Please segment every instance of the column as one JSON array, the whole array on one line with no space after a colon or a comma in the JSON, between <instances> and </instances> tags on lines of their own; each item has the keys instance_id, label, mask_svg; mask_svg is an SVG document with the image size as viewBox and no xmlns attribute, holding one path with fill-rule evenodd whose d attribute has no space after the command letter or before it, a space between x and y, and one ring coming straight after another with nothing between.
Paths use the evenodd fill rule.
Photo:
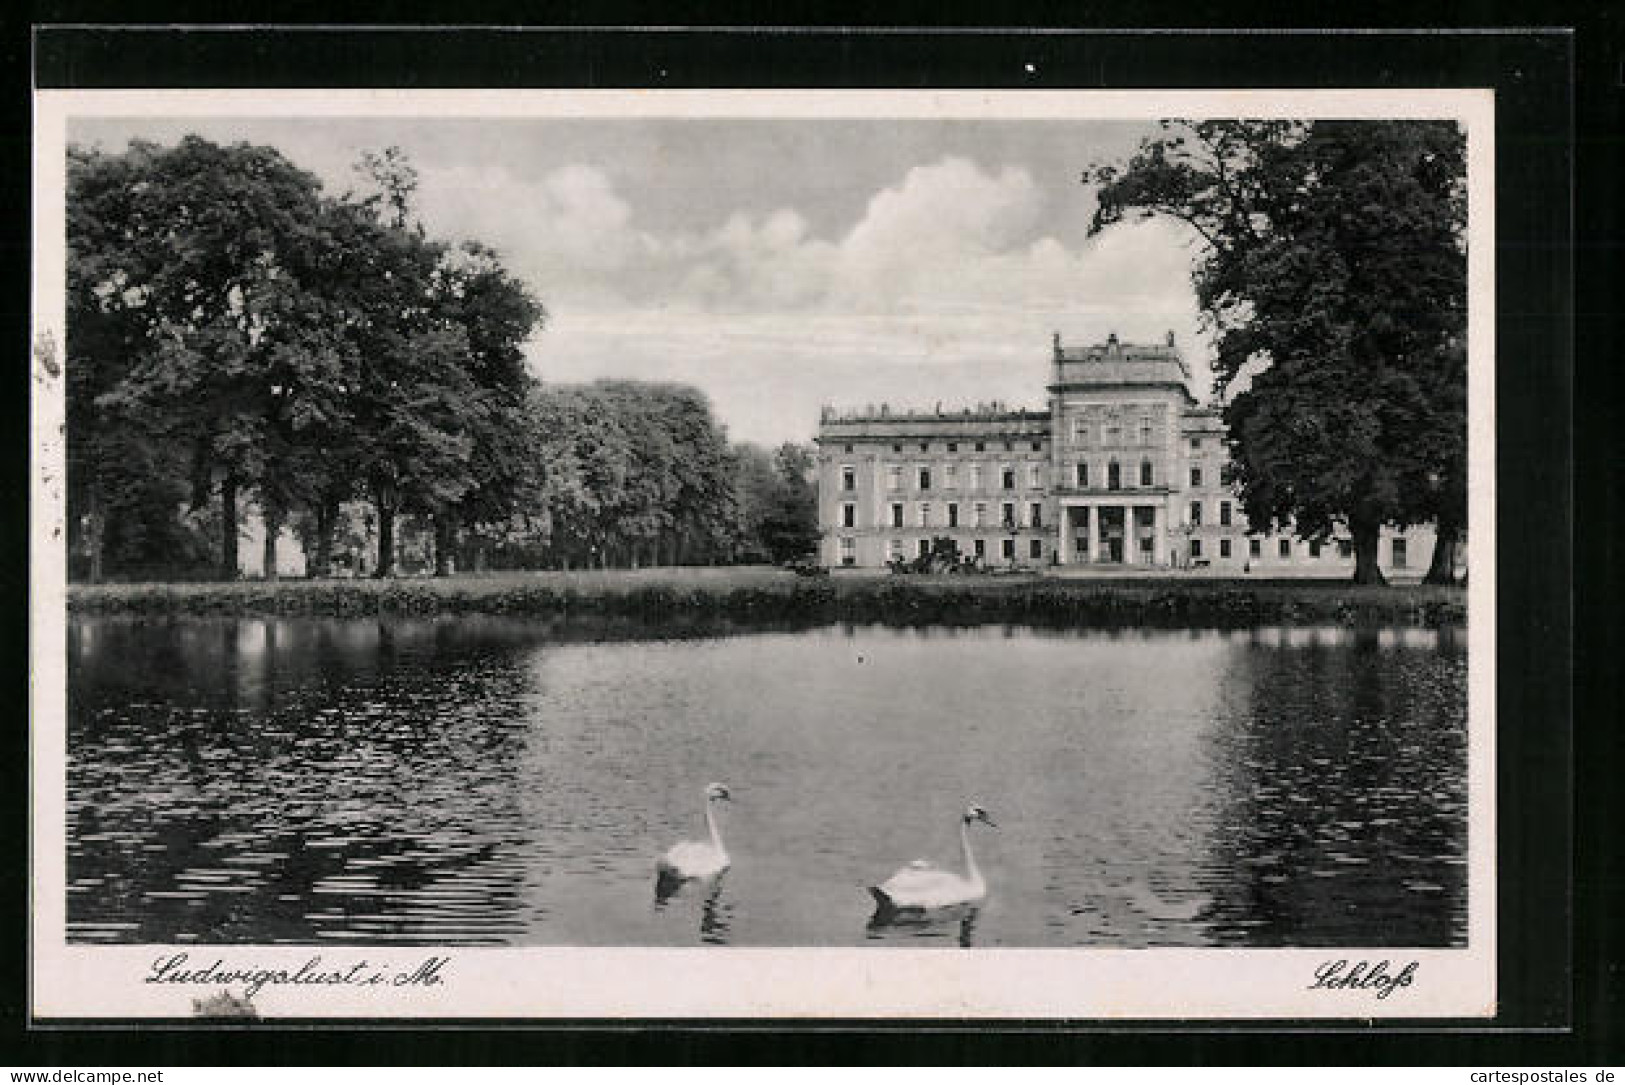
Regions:
<instances>
[{"instance_id":1,"label":"column","mask_svg":"<svg viewBox=\"0 0 1625 1085\"><path fill-rule=\"evenodd\" d=\"M1086 506L1086 522L1089 550L1089 563L1098 563L1100 559L1100 520L1099 509L1094 503Z\"/></svg>"},{"instance_id":2,"label":"column","mask_svg":"<svg viewBox=\"0 0 1625 1085\"><path fill-rule=\"evenodd\" d=\"M1166 502L1162 502L1153 506L1153 558L1156 565L1163 566L1167 564L1166 539Z\"/></svg>"},{"instance_id":3,"label":"column","mask_svg":"<svg viewBox=\"0 0 1625 1085\"><path fill-rule=\"evenodd\" d=\"M1059 565L1067 565L1070 561L1070 538L1071 524L1070 509L1064 504L1058 504L1057 511L1058 526L1059 532L1057 544L1057 561Z\"/></svg>"}]
</instances>

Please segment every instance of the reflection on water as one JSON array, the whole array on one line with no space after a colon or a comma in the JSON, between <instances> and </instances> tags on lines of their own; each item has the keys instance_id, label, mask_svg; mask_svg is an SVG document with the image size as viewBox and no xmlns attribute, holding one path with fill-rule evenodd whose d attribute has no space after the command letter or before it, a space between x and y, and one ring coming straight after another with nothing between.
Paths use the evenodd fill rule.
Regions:
<instances>
[{"instance_id":1,"label":"reflection on water","mask_svg":"<svg viewBox=\"0 0 1625 1085\"><path fill-rule=\"evenodd\" d=\"M970 948L975 944L974 936L979 907L964 905L943 909L929 913L876 913L867 924L866 933L870 942L891 942L901 944L920 939L939 941L950 939L961 947Z\"/></svg>"},{"instance_id":2,"label":"reflection on water","mask_svg":"<svg viewBox=\"0 0 1625 1085\"><path fill-rule=\"evenodd\" d=\"M1016 628L894 630L844 628L689 640L574 642L536 623L465 617L440 620L72 620L69 633L68 900L70 935L75 941L676 945L1457 945L1465 940L1465 645L1460 631L1322 629L1055 633ZM913 857L955 857L959 812L972 800L997 811L1002 829L977 852L991 891L978 911L873 925L865 887ZM734 863L726 878L653 901L654 857L698 831L702 787L727 778L735 795L722 826Z\"/></svg>"}]
</instances>

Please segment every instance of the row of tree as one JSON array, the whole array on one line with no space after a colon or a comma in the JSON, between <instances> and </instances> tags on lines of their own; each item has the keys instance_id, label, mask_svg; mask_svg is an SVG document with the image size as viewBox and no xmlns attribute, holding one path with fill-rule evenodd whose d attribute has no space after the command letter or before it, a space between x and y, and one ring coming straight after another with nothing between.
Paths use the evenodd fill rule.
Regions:
<instances>
[{"instance_id":1,"label":"row of tree","mask_svg":"<svg viewBox=\"0 0 1625 1085\"><path fill-rule=\"evenodd\" d=\"M78 575L237 575L239 533L250 503L263 521L266 575L276 575L275 540L289 527L303 540L310 573L325 575L338 551L368 545L378 576L393 572L399 524L428 530L436 572L464 562L619 564L795 556L817 539L806 451L730 448L702 395L690 389L615 381L579 388L543 388L525 367L524 344L546 321L543 306L486 245L431 240L412 213L416 171L393 147L358 162L364 192L332 196L272 147L216 144L190 135L171 148L137 141L118 154L75 146L68 160L67 422L69 543Z\"/></svg>"},{"instance_id":2,"label":"row of tree","mask_svg":"<svg viewBox=\"0 0 1625 1085\"><path fill-rule=\"evenodd\" d=\"M1438 532L1428 581L1451 582L1467 510L1466 235L1465 135L1455 122L1168 121L1124 166L1093 166L1083 180L1101 188L1094 232L1129 218L1167 215L1186 223L1201 243L1192 274L1198 303L1216 342L1215 380L1224 406L1235 484L1249 521L1322 541L1345 525L1354 538L1357 582L1380 582L1377 549L1379 528L1433 522Z\"/></svg>"}]
</instances>

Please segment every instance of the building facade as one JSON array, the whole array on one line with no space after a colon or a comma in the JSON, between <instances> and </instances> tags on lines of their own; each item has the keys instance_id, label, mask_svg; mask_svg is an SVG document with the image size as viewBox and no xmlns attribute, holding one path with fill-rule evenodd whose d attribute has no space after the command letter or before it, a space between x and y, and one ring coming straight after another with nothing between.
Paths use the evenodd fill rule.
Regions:
<instances>
[{"instance_id":1,"label":"building facade","mask_svg":"<svg viewBox=\"0 0 1625 1085\"><path fill-rule=\"evenodd\" d=\"M1313 544L1287 534L1253 533L1226 479L1224 428L1216 410L1199 405L1189 389L1190 373L1170 334L1162 345L1121 344L1115 335L1089 348L1066 348L1055 336L1047 410L1016 410L994 402L956 411L900 412L885 406L847 413L824 409L817 437L821 560L831 567L878 568L927 553L937 538L952 538L962 554L992 565L1095 569L1155 568L1271 575L1338 575L1352 571L1355 556L1347 536ZM1384 529L1378 563L1390 576L1425 573L1432 552L1432 529L1417 526L1401 532Z\"/></svg>"}]
</instances>

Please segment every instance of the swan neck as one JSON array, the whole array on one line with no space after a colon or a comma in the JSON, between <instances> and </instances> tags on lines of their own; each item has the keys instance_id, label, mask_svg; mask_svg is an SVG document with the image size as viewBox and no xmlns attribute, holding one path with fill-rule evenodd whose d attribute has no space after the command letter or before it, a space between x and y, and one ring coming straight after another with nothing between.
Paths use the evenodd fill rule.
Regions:
<instances>
[{"instance_id":1,"label":"swan neck","mask_svg":"<svg viewBox=\"0 0 1625 1085\"><path fill-rule=\"evenodd\" d=\"M725 852L715 812L715 804L707 798L705 814L712 845L719 852Z\"/></svg>"},{"instance_id":2,"label":"swan neck","mask_svg":"<svg viewBox=\"0 0 1625 1085\"><path fill-rule=\"evenodd\" d=\"M978 886L984 885L983 878L975 859L970 840L970 821L962 819L960 832L963 855L968 880Z\"/></svg>"}]
</instances>

